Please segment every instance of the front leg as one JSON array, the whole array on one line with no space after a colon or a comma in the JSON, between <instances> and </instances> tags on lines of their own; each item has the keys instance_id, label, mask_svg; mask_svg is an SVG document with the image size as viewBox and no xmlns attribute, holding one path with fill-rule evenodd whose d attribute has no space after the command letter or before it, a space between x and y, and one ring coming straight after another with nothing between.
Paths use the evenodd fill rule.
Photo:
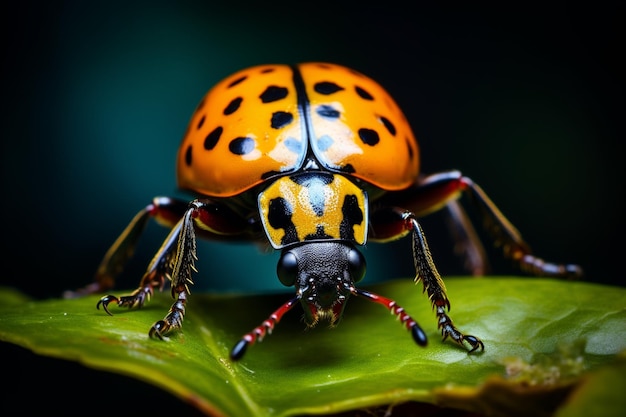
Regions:
<instances>
[{"instance_id":1,"label":"front leg","mask_svg":"<svg viewBox=\"0 0 626 417\"><path fill-rule=\"evenodd\" d=\"M196 272L195 263L197 259L195 230L193 221L193 217L197 217L199 211L202 207L202 203L196 201L191 204L191 207L179 223L179 227L176 250L173 254L169 263L171 266L171 289L172 297L176 298L165 318L155 323L151 328L149 333L150 337L157 337L163 340L163 335L173 330L181 328L185 312L185 306L189 292L188 284L193 284L191 277L192 271Z\"/></svg>"},{"instance_id":2,"label":"front leg","mask_svg":"<svg viewBox=\"0 0 626 417\"><path fill-rule=\"evenodd\" d=\"M463 194L467 194L471 203L477 208L482 216L485 229L491 236L496 246L501 247L504 256L518 265L520 269L533 275L563 278L578 278L582 276L583 272L580 266L572 264L559 264L546 261L535 255L518 230L509 221L481 188L469 178L464 176L458 171L450 171L431 175L421 178L413 187L402 192L390 194L382 197L387 205L405 208L420 217L446 207L454 223L451 228L454 234L462 236L461 251L470 257L468 261L474 272L480 274L486 272L482 266L487 264L479 260L482 249L479 246L478 239L471 236L475 233L456 202ZM386 232L382 231L381 238L387 238ZM478 259L478 262L472 261L472 257Z\"/></svg>"},{"instance_id":3,"label":"front leg","mask_svg":"<svg viewBox=\"0 0 626 417\"><path fill-rule=\"evenodd\" d=\"M179 236L184 228L185 219L189 217L186 213L172 229L152 260L149 265L137 289L129 295L118 297L112 295L108 295L101 298L97 304L98 310L101 305L107 314L112 315L108 307L111 302L116 302L118 306L131 308L142 307L147 300L153 295L155 288L162 289L164 285L166 276L169 280L173 275L173 266L176 261L179 248ZM174 291L174 285L172 285L172 291Z\"/></svg>"},{"instance_id":4,"label":"front leg","mask_svg":"<svg viewBox=\"0 0 626 417\"><path fill-rule=\"evenodd\" d=\"M444 340L450 337L457 343L463 346L466 342L471 348L469 352L476 351L479 347L482 352L485 346L480 339L471 335L465 335L458 330L453 323L447 312L450 308L450 303L446 294L445 285L440 275L437 270L433 260L423 232L419 224L412 213L405 211L402 215L407 227L410 228L412 236L412 245L415 268L417 273L416 278L416 282L421 280L438 318L438 326L441 330L442 334Z\"/></svg>"},{"instance_id":5,"label":"front leg","mask_svg":"<svg viewBox=\"0 0 626 417\"><path fill-rule=\"evenodd\" d=\"M185 312L185 308L188 293L187 290L179 289L177 292L178 296L176 302L171 307L168 313L163 320L160 320L153 324L149 332L149 336L152 338L156 338L163 340L165 334L173 330L181 328Z\"/></svg>"},{"instance_id":6,"label":"front leg","mask_svg":"<svg viewBox=\"0 0 626 417\"><path fill-rule=\"evenodd\" d=\"M180 328L185 314L185 307L189 293L189 284L193 284L192 277L192 271L197 272L195 265L197 258L196 234L200 234L204 237L213 238L238 236L244 238L252 233L248 222L235 215L233 211L224 206L209 200L195 200L188 205L186 211L182 214L153 258L137 289L127 296L117 297L113 295L107 295L98 302L97 307L102 306L107 313L111 314L108 307L110 303L115 302L121 307L141 307L144 303L153 293L155 288L162 289L166 278L171 281L171 296L176 299L164 319L155 323L150 330L150 336L161 338L170 331Z\"/></svg>"},{"instance_id":7,"label":"front leg","mask_svg":"<svg viewBox=\"0 0 626 417\"><path fill-rule=\"evenodd\" d=\"M469 347L469 353L478 350L484 351L484 343L475 336L463 334L455 325L447 313L450 308L450 303L446 293L445 285L435 265L424 234L414 214L402 209L390 207L384 207L375 211L370 215L372 232L376 236L385 236L387 240L400 238L411 233L414 264L416 271L415 282L422 281L424 291L426 292L436 313L438 321L438 327L442 331L443 341L449 337L461 346Z\"/></svg>"}]
</instances>

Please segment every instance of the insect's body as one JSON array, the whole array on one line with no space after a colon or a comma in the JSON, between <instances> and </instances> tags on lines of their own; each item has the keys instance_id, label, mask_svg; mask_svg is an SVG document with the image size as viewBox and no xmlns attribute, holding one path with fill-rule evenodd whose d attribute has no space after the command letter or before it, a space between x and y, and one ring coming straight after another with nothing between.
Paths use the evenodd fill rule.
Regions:
<instances>
[{"instance_id":1,"label":"insect's body","mask_svg":"<svg viewBox=\"0 0 626 417\"><path fill-rule=\"evenodd\" d=\"M581 274L577 266L546 263L534 256L519 234L477 185L456 171L420 177L418 145L401 110L385 90L368 77L339 65L320 63L293 65L263 65L240 71L217 84L202 100L191 120L178 154L178 185L199 195L191 204L161 196L139 213L108 252L98 271L95 284L86 291L92 292L109 288L134 247L139 234L150 216L173 229L150 264L137 291L125 297L105 296L100 302L107 311L110 301L129 307L142 305L155 287L162 287L166 276L172 280L172 294L177 298L169 313L150 330L150 335L159 337L182 324L196 253L196 236L217 240L236 239L267 242L282 252L277 275L284 285L295 287L296 295L238 343L230 355L234 360L242 357L248 345L263 337L298 300L302 303L309 326L324 318L334 324L341 316L349 295L363 296L387 307L402 320L418 344L424 345L427 337L416 322L392 300L358 289L355 284L365 275L365 260L358 249L368 241L386 242L411 234L417 280L422 280L436 313L442 334L475 350L484 346L478 338L460 332L447 314L449 303L417 218L445 206L451 216L460 245L474 273L484 272L485 266L475 234L456 200L467 191L481 210L496 239L504 245L505 253L523 268L538 275L569 276Z\"/></svg>"},{"instance_id":2,"label":"insect's body","mask_svg":"<svg viewBox=\"0 0 626 417\"><path fill-rule=\"evenodd\" d=\"M178 158L178 173L179 185L207 196L226 197L237 195L274 177L312 169L329 171L347 175L387 190L398 190L406 188L416 181L418 173L418 159L417 144L403 114L391 97L374 81L356 72L336 65L312 63L295 66L277 65L260 66L241 71L220 82L206 95L192 118L186 135L181 145Z\"/></svg>"}]
</instances>

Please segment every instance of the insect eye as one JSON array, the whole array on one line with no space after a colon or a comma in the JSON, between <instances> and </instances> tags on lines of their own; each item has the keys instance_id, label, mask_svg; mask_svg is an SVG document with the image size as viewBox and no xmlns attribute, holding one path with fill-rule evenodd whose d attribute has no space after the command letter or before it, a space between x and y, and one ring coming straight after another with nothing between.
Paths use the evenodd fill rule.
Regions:
<instances>
[{"instance_id":1,"label":"insect eye","mask_svg":"<svg viewBox=\"0 0 626 417\"><path fill-rule=\"evenodd\" d=\"M297 277L298 271L298 262L297 258L295 254L289 251L282 254L279 260L277 267L277 274L280 281L283 285L288 286L293 286Z\"/></svg>"},{"instance_id":2,"label":"insect eye","mask_svg":"<svg viewBox=\"0 0 626 417\"><path fill-rule=\"evenodd\" d=\"M365 276L366 268L366 261L364 257L358 250L354 249L350 249L348 253L348 258L349 270L353 280L356 282L360 281Z\"/></svg>"}]
</instances>

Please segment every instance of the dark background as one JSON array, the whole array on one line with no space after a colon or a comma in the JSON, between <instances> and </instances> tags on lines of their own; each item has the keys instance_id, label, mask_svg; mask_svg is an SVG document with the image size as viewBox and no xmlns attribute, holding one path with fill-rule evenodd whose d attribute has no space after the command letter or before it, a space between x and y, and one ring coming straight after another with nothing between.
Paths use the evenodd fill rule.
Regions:
<instances>
[{"instance_id":1,"label":"dark background","mask_svg":"<svg viewBox=\"0 0 626 417\"><path fill-rule=\"evenodd\" d=\"M623 285L624 187L624 64L624 2L595 2L593 7L560 3L540 6L440 7L429 5L384 5L303 4L289 3L237 1L223 6L201 1L143 2L26 1L3 7L2 209L4 246L0 284L14 286L36 297L52 297L89 282L102 255L134 214L156 195L181 195L175 188L175 155L187 123L198 101L213 84L236 70L259 63L329 61L351 66L379 81L400 103L419 138L424 172L459 169L483 187L541 257L554 261L579 263L585 268L589 282ZM276 255L260 255L255 247L201 243L196 290L253 291L281 289L275 275ZM369 245L365 252L369 262L368 281L413 275L409 239L390 245ZM422 219L437 264L444 275L463 274L439 214ZM119 286L132 289L167 232L152 223ZM518 273L493 252L494 274Z\"/></svg>"},{"instance_id":2,"label":"dark background","mask_svg":"<svg viewBox=\"0 0 626 417\"><path fill-rule=\"evenodd\" d=\"M261 63L321 60L348 65L379 80L399 102L413 126L421 147L424 172L460 169L485 189L540 256L553 261L581 263L590 281L623 284L621 259L624 231L624 66L619 64L624 52L624 11L621 3L600 3L592 9L582 6L502 7L422 7L329 5L296 12L279 3L243 1L234 6L219 6L206 2L50 2L22 2L5 10L2 166L4 242L2 283L18 287L36 296L52 296L89 282L102 255L133 215L156 195L176 195L175 156L186 125L199 99L215 82L238 69ZM276 255L260 255L254 246L200 245L198 288L252 291L281 288L275 276ZM413 275L408 239L389 247L372 244L365 251L369 262L368 281ZM422 221L439 267L444 274L463 274L439 215ZM153 223L119 286L133 288L166 232ZM495 273L516 273L494 253Z\"/></svg>"}]
</instances>

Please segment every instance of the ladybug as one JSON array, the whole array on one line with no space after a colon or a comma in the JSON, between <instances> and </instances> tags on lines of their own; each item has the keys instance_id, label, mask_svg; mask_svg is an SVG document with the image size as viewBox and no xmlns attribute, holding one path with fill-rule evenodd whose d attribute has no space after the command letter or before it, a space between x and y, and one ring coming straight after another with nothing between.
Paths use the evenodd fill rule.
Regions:
<instances>
[{"instance_id":1,"label":"ladybug","mask_svg":"<svg viewBox=\"0 0 626 417\"><path fill-rule=\"evenodd\" d=\"M349 296L361 297L382 305L401 320L419 346L427 345L427 335L416 321L393 300L357 287L366 270L366 261L359 249L369 241L386 242L410 236L417 281L421 281L435 312L441 334L472 352L485 349L480 338L461 332L449 317L450 301L417 218L444 208L453 222L458 242L473 273L484 273L482 248L458 200L465 192L480 211L493 238L503 249L504 255L530 274L557 277L578 277L583 273L578 265L548 263L534 255L522 237L478 185L456 170L423 176L420 172L418 145L407 119L392 97L377 82L352 69L335 64L311 62L294 65L259 65L237 72L214 86L199 103L178 150L177 177L179 187L197 195L192 202L166 197L157 197L137 214L104 256L93 283L73 294L103 292L113 287L115 279L130 257L149 218L172 229L145 271L138 288L128 296L104 295L96 305L110 315L109 304L132 308L141 307L157 288L162 289L167 278L171 283L171 292L175 301L166 315L149 329L149 336L162 339L168 332L181 328L195 268L197 238L262 242L281 252L276 271L281 284L295 289L295 295L235 344L230 356L234 360L241 359L249 346L262 339L295 304L301 304L308 327L327 320L332 326L340 320Z\"/></svg>"}]
</instances>

